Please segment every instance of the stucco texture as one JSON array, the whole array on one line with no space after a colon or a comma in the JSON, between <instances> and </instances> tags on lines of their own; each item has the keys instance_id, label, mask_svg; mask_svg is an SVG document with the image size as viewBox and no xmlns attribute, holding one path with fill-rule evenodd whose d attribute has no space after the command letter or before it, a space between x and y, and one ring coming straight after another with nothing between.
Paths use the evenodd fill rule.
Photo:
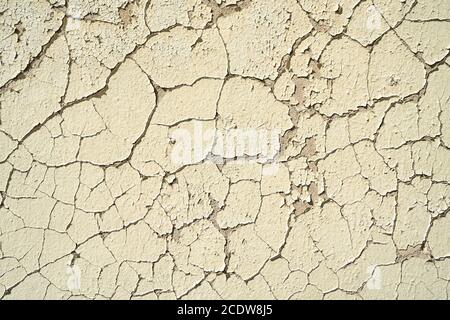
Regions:
<instances>
[{"instance_id":1,"label":"stucco texture","mask_svg":"<svg viewBox=\"0 0 450 320\"><path fill-rule=\"evenodd\" d=\"M0 0L0 299L402 299L449 299L450 287L450 0Z\"/></svg>"}]
</instances>

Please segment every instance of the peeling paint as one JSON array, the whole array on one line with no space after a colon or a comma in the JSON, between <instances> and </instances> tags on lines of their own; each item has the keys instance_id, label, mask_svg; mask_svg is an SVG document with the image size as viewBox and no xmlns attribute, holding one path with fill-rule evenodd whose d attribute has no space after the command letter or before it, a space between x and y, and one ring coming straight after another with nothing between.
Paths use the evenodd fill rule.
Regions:
<instances>
[{"instance_id":1,"label":"peeling paint","mask_svg":"<svg viewBox=\"0 0 450 320\"><path fill-rule=\"evenodd\" d=\"M450 21L450 1L415 0L153 0L53 0L31 1L0 0L0 299L301 299L449 299L450 289Z\"/></svg>"}]
</instances>

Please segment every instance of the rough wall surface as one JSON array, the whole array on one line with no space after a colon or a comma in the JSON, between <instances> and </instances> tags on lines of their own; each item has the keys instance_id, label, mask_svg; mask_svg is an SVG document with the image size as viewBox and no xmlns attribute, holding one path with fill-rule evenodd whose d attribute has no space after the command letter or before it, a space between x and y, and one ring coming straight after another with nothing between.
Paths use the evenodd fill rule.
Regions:
<instances>
[{"instance_id":1,"label":"rough wall surface","mask_svg":"<svg viewBox=\"0 0 450 320\"><path fill-rule=\"evenodd\" d=\"M450 293L450 0L0 0L0 299L449 299Z\"/></svg>"}]
</instances>

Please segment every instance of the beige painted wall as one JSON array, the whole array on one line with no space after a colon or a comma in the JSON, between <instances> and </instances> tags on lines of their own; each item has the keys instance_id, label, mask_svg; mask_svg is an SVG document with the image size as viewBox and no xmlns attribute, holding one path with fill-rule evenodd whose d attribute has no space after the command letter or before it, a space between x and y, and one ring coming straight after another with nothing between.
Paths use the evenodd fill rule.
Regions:
<instances>
[{"instance_id":1,"label":"beige painted wall","mask_svg":"<svg viewBox=\"0 0 450 320\"><path fill-rule=\"evenodd\" d=\"M131 0L0 0L0 299L386 299L449 299L450 287L450 0Z\"/></svg>"}]
</instances>

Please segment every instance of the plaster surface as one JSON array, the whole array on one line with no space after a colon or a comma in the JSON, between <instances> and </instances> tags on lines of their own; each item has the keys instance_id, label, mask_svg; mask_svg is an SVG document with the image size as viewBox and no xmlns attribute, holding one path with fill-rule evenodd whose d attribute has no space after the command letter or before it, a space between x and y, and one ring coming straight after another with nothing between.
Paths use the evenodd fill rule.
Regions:
<instances>
[{"instance_id":1,"label":"plaster surface","mask_svg":"<svg viewBox=\"0 0 450 320\"><path fill-rule=\"evenodd\" d=\"M449 299L450 289L450 0L0 0L0 299Z\"/></svg>"}]
</instances>

